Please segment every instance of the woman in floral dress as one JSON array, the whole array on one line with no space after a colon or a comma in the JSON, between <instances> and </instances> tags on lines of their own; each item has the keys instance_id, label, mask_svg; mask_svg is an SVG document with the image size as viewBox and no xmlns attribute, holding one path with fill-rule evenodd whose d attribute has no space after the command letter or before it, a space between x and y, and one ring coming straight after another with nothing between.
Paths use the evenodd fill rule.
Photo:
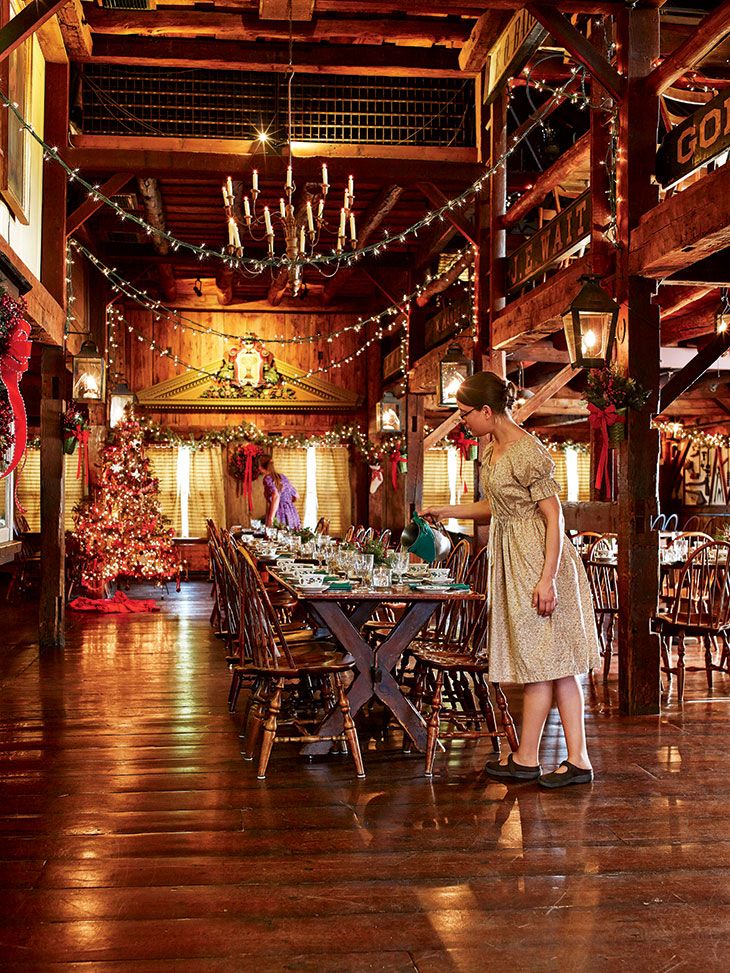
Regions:
<instances>
[{"instance_id":1,"label":"woman in floral dress","mask_svg":"<svg viewBox=\"0 0 730 973\"><path fill-rule=\"evenodd\" d=\"M589 584L580 558L570 543L563 545L564 525L558 487L553 478L554 464L542 444L513 421L511 413L516 387L490 372L480 372L464 381L457 395L457 404L466 428L473 437L492 436L482 460L482 491L486 499L472 504L431 508L423 512L433 518L472 517L478 521L490 520L488 651L491 681L524 683L523 725L518 752L486 764L489 775L507 781L537 780L548 788L592 782L593 774L585 739L583 690L577 677L599 663L599 649ZM543 775L538 756L543 730L554 699L557 705L567 744L567 759L553 772Z\"/></svg>"},{"instance_id":2,"label":"woman in floral dress","mask_svg":"<svg viewBox=\"0 0 730 973\"><path fill-rule=\"evenodd\" d=\"M259 459L259 467L265 475L263 481L264 491L267 507L265 522L267 526L272 526L275 518L282 524L288 528L297 529L301 526L300 519L294 503L298 498L298 493L286 476L277 472L271 455L262 455Z\"/></svg>"}]
</instances>

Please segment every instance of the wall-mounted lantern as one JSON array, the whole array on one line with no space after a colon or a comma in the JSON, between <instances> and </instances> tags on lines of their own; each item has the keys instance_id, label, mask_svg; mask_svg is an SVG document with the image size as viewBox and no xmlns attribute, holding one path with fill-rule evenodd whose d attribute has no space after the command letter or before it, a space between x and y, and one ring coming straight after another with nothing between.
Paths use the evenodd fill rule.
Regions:
<instances>
[{"instance_id":1,"label":"wall-mounted lantern","mask_svg":"<svg viewBox=\"0 0 730 973\"><path fill-rule=\"evenodd\" d=\"M376 405L376 430L379 432L401 432L402 428L401 411L401 403L390 390L384 394L382 399Z\"/></svg>"},{"instance_id":2,"label":"wall-mounted lantern","mask_svg":"<svg viewBox=\"0 0 730 973\"><path fill-rule=\"evenodd\" d=\"M455 407L457 403L456 395L461 385L473 372L473 361L465 355L460 345L455 343L448 348L446 354L439 364L439 404L443 407Z\"/></svg>"},{"instance_id":3,"label":"wall-mounted lantern","mask_svg":"<svg viewBox=\"0 0 730 973\"><path fill-rule=\"evenodd\" d=\"M616 333L619 306L599 284L597 275L584 275L579 279L585 282L578 294L563 315L563 323L570 360L574 368L600 368L606 366L611 359Z\"/></svg>"},{"instance_id":4,"label":"wall-mounted lantern","mask_svg":"<svg viewBox=\"0 0 730 973\"><path fill-rule=\"evenodd\" d=\"M95 343L87 339L82 345L80 351L73 359L73 383L72 397L74 401L86 403L100 402L104 401L105 383L105 375L104 360Z\"/></svg>"}]
</instances>

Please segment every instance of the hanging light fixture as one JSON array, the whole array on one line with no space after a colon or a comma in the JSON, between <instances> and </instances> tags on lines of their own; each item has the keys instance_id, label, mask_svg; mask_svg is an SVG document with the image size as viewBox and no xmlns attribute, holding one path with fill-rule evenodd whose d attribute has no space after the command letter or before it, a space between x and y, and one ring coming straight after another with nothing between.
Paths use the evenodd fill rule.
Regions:
<instances>
[{"instance_id":1,"label":"hanging light fixture","mask_svg":"<svg viewBox=\"0 0 730 973\"><path fill-rule=\"evenodd\" d=\"M263 205L263 212L257 212L257 200L260 193L258 170L253 168L250 195L243 195L243 221L251 239L259 242L266 241L270 259L277 256L276 247L277 228L283 237L284 252L279 254L287 269L291 294L296 298L302 285L302 272L304 259L315 255L323 234L327 234L335 240L334 227L330 228L324 218L325 203L330 188L327 162L322 162L321 183L307 183L296 209L292 200L297 189L292 164L292 84L294 75L293 60L293 24L292 1L288 0L287 11L289 30L289 60L287 70L287 135L288 162L284 188L276 206ZM352 250L357 249L357 232L354 205L355 196L354 177L350 174L344 193L334 249L341 254L348 243ZM237 218L234 213L235 197L232 180L229 176L222 190L228 226L228 243L225 253L240 259L244 254ZM267 140L259 133L259 140L263 145ZM336 263L335 274L340 267Z\"/></svg>"},{"instance_id":2,"label":"hanging light fixture","mask_svg":"<svg viewBox=\"0 0 730 973\"><path fill-rule=\"evenodd\" d=\"M129 387L125 379L120 377L115 385L110 398L110 404L109 423L111 429L115 427L125 418L127 407L133 407L137 402L137 396Z\"/></svg>"},{"instance_id":3,"label":"hanging light fixture","mask_svg":"<svg viewBox=\"0 0 730 973\"><path fill-rule=\"evenodd\" d=\"M104 401L105 380L104 360L93 340L87 339L83 343L79 352L73 359L72 396L74 401L89 403Z\"/></svg>"},{"instance_id":4,"label":"hanging light fixture","mask_svg":"<svg viewBox=\"0 0 730 973\"><path fill-rule=\"evenodd\" d=\"M574 368L602 368L610 361L614 345L619 306L601 286L597 275L582 275L579 280L584 281L582 288L562 316L570 361Z\"/></svg>"},{"instance_id":5,"label":"hanging light fixture","mask_svg":"<svg viewBox=\"0 0 730 973\"><path fill-rule=\"evenodd\" d=\"M376 430L379 432L396 432L398 433L402 431L401 409L401 403L392 392L388 391L376 405Z\"/></svg>"},{"instance_id":6,"label":"hanging light fixture","mask_svg":"<svg viewBox=\"0 0 730 973\"><path fill-rule=\"evenodd\" d=\"M455 407L457 403L457 392L464 380L473 374L473 361L465 355L459 343L453 343L448 349L446 354L439 364L439 403L441 407Z\"/></svg>"},{"instance_id":7,"label":"hanging light fixture","mask_svg":"<svg viewBox=\"0 0 730 973\"><path fill-rule=\"evenodd\" d=\"M730 328L730 299L728 296L728 288L722 287L720 294L720 302L715 315L715 334L721 334L727 332Z\"/></svg>"}]
</instances>

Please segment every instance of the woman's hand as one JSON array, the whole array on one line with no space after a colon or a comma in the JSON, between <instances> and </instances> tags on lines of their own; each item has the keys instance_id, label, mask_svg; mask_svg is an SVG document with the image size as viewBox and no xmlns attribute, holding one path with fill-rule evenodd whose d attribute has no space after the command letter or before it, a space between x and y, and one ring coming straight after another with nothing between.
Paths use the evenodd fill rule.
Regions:
<instances>
[{"instance_id":1,"label":"woman's hand","mask_svg":"<svg viewBox=\"0 0 730 973\"><path fill-rule=\"evenodd\" d=\"M545 579L541 577L533 592L532 605L537 611L540 616L546 617L550 617L553 613L557 605L557 592L555 582L552 578Z\"/></svg>"},{"instance_id":2,"label":"woman's hand","mask_svg":"<svg viewBox=\"0 0 730 973\"><path fill-rule=\"evenodd\" d=\"M433 523L439 522L448 517L448 512L447 508L437 507L429 507L420 512L421 517Z\"/></svg>"}]
</instances>

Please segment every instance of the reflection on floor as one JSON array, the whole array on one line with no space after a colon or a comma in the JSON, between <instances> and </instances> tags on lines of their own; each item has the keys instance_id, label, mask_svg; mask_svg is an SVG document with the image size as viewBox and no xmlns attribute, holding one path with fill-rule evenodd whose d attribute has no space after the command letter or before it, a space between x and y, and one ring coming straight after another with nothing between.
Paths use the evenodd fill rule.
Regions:
<instances>
[{"instance_id":1,"label":"reflection on floor","mask_svg":"<svg viewBox=\"0 0 730 973\"><path fill-rule=\"evenodd\" d=\"M164 598L160 615L114 617L69 615L66 650L40 656L35 639L34 605L2 606L0 662L0 860L2 970L32 971L315 971L479 971L504 965L519 971L725 970L730 928L727 918L730 841L728 837L730 677L718 676L710 698L701 673L689 676L684 709L671 705L661 718L624 719L617 716L615 686L589 685L589 734L598 780L593 786L546 793L533 784L509 788L489 781L482 771L489 745L458 745L439 758L433 784L422 777L422 756L399 753L400 739L363 741L367 780L355 781L349 757L333 756L310 764L284 745L275 749L266 783L256 782L253 767L240 759L238 726L225 709L228 680L221 644L210 635L208 586L192 583ZM564 756L553 720L547 732L543 763L551 766ZM509 695L518 715L519 691Z\"/></svg>"}]
</instances>

